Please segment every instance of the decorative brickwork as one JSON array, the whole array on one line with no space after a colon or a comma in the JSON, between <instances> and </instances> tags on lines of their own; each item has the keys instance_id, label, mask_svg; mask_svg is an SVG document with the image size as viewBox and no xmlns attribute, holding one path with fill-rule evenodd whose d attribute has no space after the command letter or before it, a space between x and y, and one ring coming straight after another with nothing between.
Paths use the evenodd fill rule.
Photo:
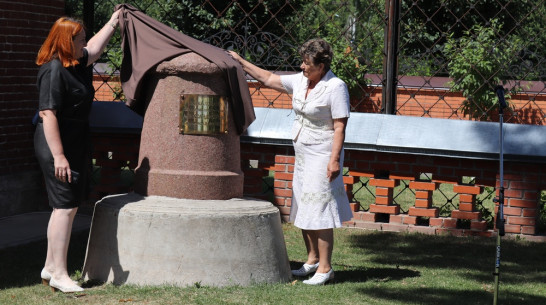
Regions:
<instances>
[{"instance_id":1,"label":"decorative brickwork","mask_svg":"<svg viewBox=\"0 0 546 305\"><path fill-rule=\"evenodd\" d=\"M410 208L408 214L412 216L423 217L431 217L435 218L439 216L439 209L436 207L432 207L432 192L438 188L438 182L431 182L411 181L409 187L415 191L416 198L415 201L415 206Z\"/></svg>"},{"instance_id":2,"label":"decorative brickwork","mask_svg":"<svg viewBox=\"0 0 546 305\"><path fill-rule=\"evenodd\" d=\"M388 231L419 232L426 234L449 234L457 236L491 236L496 233L482 217L481 213L476 210L476 196L482 193L484 187L498 187L498 162L494 160L473 160L431 156L365 151L346 149L344 166L349 169L345 174L344 179L349 197L352 201L353 219L343 224L348 227L363 228ZM291 203L293 170L295 158L292 146L241 143L241 161L244 174L244 196L267 199L279 208L283 220L288 221ZM546 164L538 163L505 162L505 206L506 230L507 234L523 236L528 239L546 241L545 236L535 236L539 202L540 190L546 190ZM126 165L133 170L137 159L139 138L135 135L94 134L95 149L94 156L103 169L99 186L94 190L97 198L107 194L127 192L131 189L114 181L119 178L119 166ZM439 184L451 183L460 203L447 215L440 216L438 207L433 206L432 201L433 192L439 191ZM369 179L369 183L375 188L373 202L369 203L370 208L366 209L352 197L353 188L360 178ZM400 206L394 203L393 189L400 184L401 179L410 180L408 188L416 195L414 201L406 212L400 211ZM433 177L429 182L415 179L423 173L423 169ZM473 176L475 183L471 185L461 184L461 177Z\"/></svg>"},{"instance_id":3,"label":"decorative brickwork","mask_svg":"<svg viewBox=\"0 0 546 305\"><path fill-rule=\"evenodd\" d=\"M481 194L485 186L493 187L498 179L497 171L498 162L491 160L461 160L452 158L429 156L410 156L402 154L346 150L345 165L349 167L348 177L370 177L370 184L375 186L375 198L368 211L363 211L357 204L353 204L353 219L344 225L351 227L359 227L382 230L407 231L416 231L431 234L450 234L458 236L474 235L491 236L494 232L483 219L475 207L476 195ZM506 232L526 236L534 235L540 191L545 188L546 164L525 164L505 162L505 211L507 218ZM393 189L399 183L398 179L418 176L424 168L436 178L429 182L411 181L408 187L415 192L415 202L407 213L401 213L399 205L393 204ZM275 203L286 218L288 211L286 202L290 198L281 189L288 186L293 175L286 165L293 164L293 155L276 156L275 181L282 181L275 187ZM439 209L432 206L432 192L437 189L440 183L449 183L454 185L454 190L458 195L460 200L459 207L451 211L451 217L439 217ZM388 160L397 166L389 166L389 179L375 177L377 172L385 173L383 160ZM470 175L475 177L476 184L472 185L458 184L462 177ZM347 179L349 189L355 183L355 179ZM460 221L469 221L468 227L460 227ZM428 223L425 229L419 219L427 219ZM386 219L382 214L389 214Z\"/></svg>"}]
</instances>

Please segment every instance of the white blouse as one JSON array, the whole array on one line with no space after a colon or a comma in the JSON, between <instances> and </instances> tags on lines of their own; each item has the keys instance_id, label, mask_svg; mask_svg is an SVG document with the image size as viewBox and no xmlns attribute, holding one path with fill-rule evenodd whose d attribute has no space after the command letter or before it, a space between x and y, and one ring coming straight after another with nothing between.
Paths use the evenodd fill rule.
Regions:
<instances>
[{"instance_id":1,"label":"white blouse","mask_svg":"<svg viewBox=\"0 0 546 305\"><path fill-rule=\"evenodd\" d=\"M304 144L315 144L333 141L333 119L346 118L350 117L350 111L349 94L346 84L329 70L326 74L311 91L306 99L305 96L308 86L308 79L301 73L289 75L281 75L281 82L287 92L293 95L292 102L292 106L296 116L292 129L292 138L294 142L299 141Z\"/></svg>"}]
</instances>

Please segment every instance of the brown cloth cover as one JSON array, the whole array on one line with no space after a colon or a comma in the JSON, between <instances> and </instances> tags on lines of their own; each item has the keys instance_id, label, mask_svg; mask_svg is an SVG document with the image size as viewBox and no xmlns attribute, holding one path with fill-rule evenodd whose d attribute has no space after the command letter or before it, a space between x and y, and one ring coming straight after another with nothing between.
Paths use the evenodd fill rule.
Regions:
<instances>
[{"instance_id":1,"label":"brown cloth cover","mask_svg":"<svg viewBox=\"0 0 546 305\"><path fill-rule=\"evenodd\" d=\"M188 36L171 28L148 16L129 4L119 4L114 9L121 10L119 16L119 24L122 38L123 58L120 75L123 91L127 100L126 104L134 110L146 108L141 104L145 101L139 100L139 94L141 87L141 83L146 73L155 66L163 61L192 51L218 66L223 72L231 94L229 100L238 134L242 134L255 118L254 110L248 88L242 68L226 51Z\"/></svg>"}]
</instances>

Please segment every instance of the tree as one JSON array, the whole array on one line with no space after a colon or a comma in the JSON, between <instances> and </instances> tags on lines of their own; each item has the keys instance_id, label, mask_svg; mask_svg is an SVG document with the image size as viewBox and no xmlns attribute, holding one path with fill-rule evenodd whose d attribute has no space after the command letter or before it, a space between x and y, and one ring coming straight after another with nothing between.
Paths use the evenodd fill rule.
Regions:
<instances>
[{"instance_id":1,"label":"tree","mask_svg":"<svg viewBox=\"0 0 546 305\"><path fill-rule=\"evenodd\" d=\"M455 38L453 34L449 35L444 49L448 62L449 75L452 79L451 86L452 91L462 92L463 96L466 98L462 105L463 112L473 119L484 120L488 118L487 112L495 105L496 97L492 89L499 84L505 84L507 80L505 76L507 67L521 49L522 43L521 38L513 36L510 41L497 41L497 34L502 30L502 24L494 18L488 26L475 25L469 30L463 32L463 37Z\"/></svg>"},{"instance_id":2,"label":"tree","mask_svg":"<svg viewBox=\"0 0 546 305\"><path fill-rule=\"evenodd\" d=\"M402 1L401 16L401 45L400 72L407 75L448 76L447 65L448 61L442 50L448 38L455 39L463 37L468 30L476 26L482 26L494 19L504 26L490 39L512 41L511 36L530 37L534 41L527 41L520 53L524 53L529 49L533 51L527 57L517 56L514 66L521 67L530 65L535 68L527 70L527 76L534 80L538 75L531 73L541 67L538 63L546 57L546 32L542 29L546 28L546 10L543 0L423 0L419 1ZM525 60L530 61L526 65Z\"/></svg>"},{"instance_id":3,"label":"tree","mask_svg":"<svg viewBox=\"0 0 546 305\"><path fill-rule=\"evenodd\" d=\"M333 48L334 56L332 63L332 71L339 77L347 83L352 98L360 98L367 84L366 73L380 73L382 66L383 31L382 12L383 0L366 1L362 0L344 1L324 0L307 3L299 14L299 18L294 21L292 33L295 40L299 46L308 39L319 37L329 42Z\"/></svg>"}]
</instances>

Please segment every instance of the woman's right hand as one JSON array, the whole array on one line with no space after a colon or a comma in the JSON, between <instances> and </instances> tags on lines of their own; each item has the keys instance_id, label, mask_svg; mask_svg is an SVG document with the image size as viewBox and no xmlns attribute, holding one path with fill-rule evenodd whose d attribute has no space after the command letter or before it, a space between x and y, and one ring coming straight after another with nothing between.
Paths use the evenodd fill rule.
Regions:
<instances>
[{"instance_id":1,"label":"woman's right hand","mask_svg":"<svg viewBox=\"0 0 546 305\"><path fill-rule=\"evenodd\" d=\"M281 92L286 92L286 89L282 85L280 80L280 76L269 71L262 69L242 58L239 54L231 50L226 52L235 60L240 63L244 71L266 86Z\"/></svg>"},{"instance_id":2,"label":"woman's right hand","mask_svg":"<svg viewBox=\"0 0 546 305\"><path fill-rule=\"evenodd\" d=\"M231 50L229 51L227 51L230 56L242 65L243 64L242 60L243 61L242 57L237 53Z\"/></svg>"},{"instance_id":3,"label":"woman's right hand","mask_svg":"<svg viewBox=\"0 0 546 305\"><path fill-rule=\"evenodd\" d=\"M60 181L65 182L71 182L71 172L69 163L64 154L63 155L59 155L54 157L54 158L55 177Z\"/></svg>"},{"instance_id":4,"label":"woman's right hand","mask_svg":"<svg viewBox=\"0 0 546 305\"><path fill-rule=\"evenodd\" d=\"M39 112L41 119L42 117L45 138L54 160L54 174L57 179L63 182L71 182L71 175L69 163L65 156L59 130L59 127L56 115L56 110L52 109L46 109Z\"/></svg>"}]
</instances>

